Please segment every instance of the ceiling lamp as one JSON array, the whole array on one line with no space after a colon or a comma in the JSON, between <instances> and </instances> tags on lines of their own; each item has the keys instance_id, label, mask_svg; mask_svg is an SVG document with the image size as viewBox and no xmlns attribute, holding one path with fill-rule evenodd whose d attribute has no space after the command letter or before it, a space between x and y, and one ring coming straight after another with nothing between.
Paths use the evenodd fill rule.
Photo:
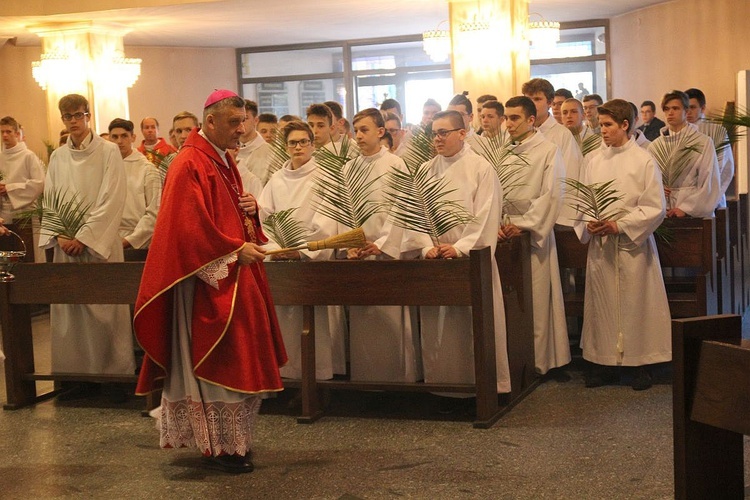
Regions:
<instances>
[{"instance_id":1,"label":"ceiling lamp","mask_svg":"<svg viewBox=\"0 0 750 500\"><path fill-rule=\"evenodd\" d=\"M539 14L535 14L541 18L541 21L530 21L528 24L528 36L529 40L535 47L542 48L547 48L554 47L560 39L560 23L553 21L545 21Z\"/></svg>"},{"instance_id":2,"label":"ceiling lamp","mask_svg":"<svg viewBox=\"0 0 750 500\"><path fill-rule=\"evenodd\" d=\"M446 61L451 53L451 39L449 30L441 29L441 26L448 21L442 21L435 30L430 30L423 32L423 49L428 55L432 61L437 63Z\"/></svg>"}]
</instances>

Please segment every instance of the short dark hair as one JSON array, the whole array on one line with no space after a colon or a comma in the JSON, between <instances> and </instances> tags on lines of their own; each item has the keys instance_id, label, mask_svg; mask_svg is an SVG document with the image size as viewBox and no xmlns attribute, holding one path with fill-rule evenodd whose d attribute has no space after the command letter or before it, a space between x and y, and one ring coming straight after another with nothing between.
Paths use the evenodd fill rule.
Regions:
<instances>
[{"instance_id":1,"label":"short dark hair","mask_svg":"<svg viewBox=\"0 0 750 500\"><path fill-rule=\"evenodd\" d=\"M498 116L503 116L505 111L504 105L496 100L490 100L482 103L481 109L493 109L497 112Z\"/></svg>"},{"instance_id":2,"label":"short dark hair","mask_svg":"<svg viewBox=\"0 0 750 500\"><path fill-rule=\"evenodd\" d=\"M212 114L216 114L228 108L240 108L245 109L245 100L240 97L235 95L218 101L205 108L203 112L203 121L205 122L208 115Z\"/></svg>"},{"instance_id":3,"label":"short dark hair","mask_svg":"<svg viewBox=\"0 0 750 500\"><path fill-rule=\"evenodd\" d=\"M385 127L384 119L382 114L379 109L373 108L368 108L358 112L353 118L352 122L355 126L358 121L368 117L372 118L377 127Z\"/></svg>"},{"instance_id":4,"label":"short dark hair","mask_svg":"<svg viewBox=\"0 0 750 500\"><path fill-rule=\"evenodd\" d=\"M287 114L282 116L279 119L279 121L284 121L288 122L295 121L302 121L301 117L300 117L296 115Z\"/></svg>"},{"instance_id":5,"label":"short dark hair","mask_svg":"<svg viewBox=\"0 0 750 500\"><path fill-rule=\"evenodd\" d=\"M327 101L323 103L329 107L335 118L339 120L343 118L343 108L339 102L333 101Z\"/></svg>"},{"instance_id":6,"label":"short dark hair","mask_svg":"<svg viewBox=\"0 0 750 500\"><path fill-rule=\"evenodd\" d=\"M548 101L552 101L554 97L554 88L548 80L541 78L535 78L525 82L522 86L522 94L527 96L532 95L538 92L542 92L544 94Z\"/></svg>"},{"instance_id":7,"label":"short dark hair","mask_svg":"<svg viewBox=\"0 0 750 500\"><path fill-rule=\"evenodd\" d=\"M473 114L473 105L468 97L469 91L465 91L460 94L454 96L449 103L449 106L453 106L464 105L467 114Z\"/></svg>"},{"instance_id":8,"label":"short dark hair","mask_svg":"<svg viewBox=\"0 0 750 500\"><path fill-rule=\"evenodd\" d=\"M142 131L144 123L146 119L152 119L154 120L157 127L157 128L160 127L158 120L154 117L147 116L142 119L140 123L140 128Z\"/></svg>"},{"instance_id":9,"label":"short dark hair","mask_svg":"<svg viewBox=\"0 0 750 500\"><path fill-rule=\"evenodd\" d=\"M460 113L454 110L444 110L446 111L441 111L435 114L433 118L433 123L439 119L446 118L450 120L453 127L456 128L465 130L465 127L463 117Z\"/></svg>"},{"instance_id":10,"label":"short dark hair","mask_svg":"<svg viewBox=\"0 0 750 500\"><path fill-rule=\"evenodd\" d=\"M69 94L64 96L59 100L58 107L61 113L65 113L67 111L72 111L76 110L81 107L83 107L85 112L89 113L89 103L87 99L83 96L79 94Z\"/></svg>"},{"instance_id":11,"label":"short dark hair","mask_svg":"<svg viewBox=\"0 0 750 500\"><path fill-rule=\"evenodd\" d=\"M134 131L134 125L132 121L120 118L116 118L111 121L108 127L108 131L111 132L115 128L121 128L132 134Z\"/></svg>"},{"instance_id":12,"label":"short dark hair","mask_svg":"<svg viewBox=\"0 0 750 500\"><path fill-rule=\"evenodd\" d=\"M252 113L254 118L258 116L258 111L259 111L257 103L251 100L244 99L244 109Z\"/></svg>"},{"instance_id":13,"label":"short dark hair","mask_svg":"<svg viewBox=\"0 0 750 500\"><path fill-rule=\"evenodd\" d=\"M597 102L597 105L602 105L603 101L602 97L598 94L593 93L595 94L588 94L582 98L583 103L584 102L593 100Z\"/></svg>"},{"instance_id":14,"label":"short dark hair","mask_svg":"<svg viewBox=\"0 0 750 500\"><path fill-rule=\"evenodd\" d=\"M402 127L402 121L399 117L399 116L393 113L389 112L388 112L384 120L384 123L388 121L397 121L399 129L400 128Z\"/></svg>"},{"instance_id":15,"label":"short dark hair","mask_svg":"<svg viewBox=\"0 0 750 500\"><path fill-rule=\"evenodd\" d=\"M260 123L274 123L274 124L278 123L278 120L275 114L271 113L262 113L258 115L259 124Z\"/></svg>"},{"instance_id":16,"label":"short dark hair","mask_svg":"<svg viewBox=\"0 0 750 500\"><path fill-rule=\"evenodd\" d=\"M661 102L662 111L667 103L673 100L679 100L682 104L684 109L688 110L687 109L689 106L689 99L688 95L684 92L678 90L674 90L666 94L665 94Z\"/></svg>"},{"instance_id":17,"label":"short dark hair","mask_svg":"<svg viewBox=\"0 0 750 500\"><path fill-rule=\"evenodd\" d=\"M334 114L329 106L325 104L316 103L309 106L306 111L307 118L309 119L310 116L318 116L327 118L329 125L332 125L334 120Z\"/></svg>"},{"instance_id":18,"label":"short dark hair","mask_svg":"<svg viewBox=\"0 0 750 500\"><path fill-rule=\"evenodd\" d=\"M183 111L174 116L173 120L173 124L177 121L182 119L189 118L193 120L196 127L200 126L199 125L199 121L196 115L188 111Z\"/></svg>"},{"instance_id":19,"label":"short dark hair","mask_svg":"<svg viewBox=\"0 0 750 500\"><path fill-rule=\"evenodd\" d=\"M524 111L524 113L527 118L531 116L536 117L536 107L533 101L527 96L523 95L524 96L516 96L506 101L505 106L506 109L510 107L521 107Z\"/></svg>"},{"instance_id":20,"label":"short dark hair","mask_svg":"<svg viewBox=\"0 0 750 500\"><path fill-rule=\"evenodd\" d=\"M4 126L8 126L12 127L15 132L19 132L19 125L18 123L13 117L9 116L5 116L0 119L0 125Z\"/></svg>"},{"instance_id":21,"label":"short dark hair","mask_svg":"<svg viewBox=\"0 0 750 500\"><path fill-rule=\"evenodd\" d=\"M388 144L389 149L393 148L394 144L393 143L393 138L390 133L386 131L382 137L381 136L380 140L386 140Z\"/></svg>"},{"instance_id":22,"label":"short dark hair","mask_svg":"<svg viewBox=\"0 0 750 500\"><path fill-rule=\"evenodd\" d=\"M684 92L688 95L689 99L696 99L699 103L700 107L702 108L706 106L706 98L704 93L700 89L694 88L689 89Z\"/></svg>"},{"instance_id":23,"label":"short dark hair","mask_svg":"<svg viewBox=\"0 0 750 500\"><path fill-rule=\"evenodd\" d=\"M656 107L654 102L650 100L646 100L642 102L641 107L647 106L651 108L652 112L654 112L656 111Z\"/></svg>"},{"instance_id":24,"label":"short dark hair","mask_svg":"<svg viewBox=\"0 0 750 500\"><path fill-rule=\"evenodd\" d=\"M565 97L566 99L573 98L573 93L569 90L565 88L560 88L556 90L555 90L553 98L554 97Z\"/></svg>"},{"instance_id":25,"label":"short dark hair","mask_svg":"<svg viewBox=\"0 0 750 500\"><path fill-rule=\"evenodd\" d=\"M380 106L380 110L387 110L395 108L398 114L402 116L402 109L400 103L394 99L390 98L384 100ZM357 120L352 120L355 121Z\"/></svg>"},{"instance_id":26,"label":"short dark hair","mask_svg":"<svg viewBox=\"0 0 750 500\"><path fill-rule=\"evenodd\" d=\"M480 96L477 98L477 104L480 105L484 104L485 102L492 101L496 101L498 100L496 96L489 94L485 94Z\"/></svg>"},{"instance_id":27,"label":"short dark hair","mask_svg":"<svg viewBox=\"0 0 750 500\"><path fill-rule=\"evenodd\" d=\"M423 105L423 108L429 106L433 107L437 107L439 111L442 110L442 106L434 99L432 98L428 98Z\"/></svg>"},{"instance_id":28,"label":"short dark hair","mask_svg":"<svg viewBox=\"0 0 750 500\"><path fill-rule=\"evenodd\" d=\"M628 101L621 99L613 99L602 105L598 106L598 114L603 115L610 116L619 126L627 120L628 124L627 132L629 132L633 129L634 121L633 109Z\"/></svg>"},{"instance_id":29,"label":"short dark hair","mask_svg":"<svg viewBox=\"0 0 750 500\"><path fill-rule=\"evenodd\" d=\"M292 131L302 131L307 133L311 141L315 140L314 139L314 134L312 130L308 124L300 120L292 120L284 126L282 130L282 134L285 144L288 138L288 137Z\"/></svg>"}]
</instances>

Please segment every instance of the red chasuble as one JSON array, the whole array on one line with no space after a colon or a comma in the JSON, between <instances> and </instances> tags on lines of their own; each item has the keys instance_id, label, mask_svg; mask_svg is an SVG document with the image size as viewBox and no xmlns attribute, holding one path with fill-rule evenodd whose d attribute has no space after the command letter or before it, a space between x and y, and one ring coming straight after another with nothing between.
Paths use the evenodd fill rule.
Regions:
<instances>
[{"instance_id":1,"label":"red chasuble","mask_svg":"<svg viewBox=\"0 0 750 500\"><path fill-rule=\"evenodd\" d=\"M242 185L235 163L230 159L230 168L226 167L213 147L195 129L190 135L169 168L153 238L149 250L136 303L134 325L136 337L146 353L135 393L144 394L161 388L163 380L170 369L174 305L174 287L210 263L238 252L246 241L266 242L257 215L247 220L238 206ZM192 358L195 377L237 392L252 393L282 390L278 367L286 363L287 358L262 262L243 266L236 261L228 264L228 276L218 280L218 289L196 278L192 320Z\"/></svg>"}]
</instances>

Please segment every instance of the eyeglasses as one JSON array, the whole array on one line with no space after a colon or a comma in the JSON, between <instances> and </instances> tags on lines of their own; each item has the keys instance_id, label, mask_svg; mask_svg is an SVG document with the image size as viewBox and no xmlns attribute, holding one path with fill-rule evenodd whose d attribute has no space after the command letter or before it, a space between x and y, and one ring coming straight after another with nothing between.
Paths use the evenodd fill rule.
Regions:
<instances>
[{"instance_id":1,"label":"eyeglasses","mask_svg":"<svg viewBox=\"0 0 750 500\"><path fill-rule=\"evenodd\" d=\"M290 148L294 148L298 146L298 145L302 147L307 147L312 142L308 139L303 139L299 140L291 140L287 141L287 147Z\"/></svg>"},{"instance_id":2,"label":"eyeglasses","mask_svg":"<svg viewBox=\"0 0 750 500\"><path fill-rule=\"evenodd\" d=\"M460 128L456 128L454 129L446 130L440 129L442 130L433 131L432 133L432 137L433 139L437 137L444 139L451 133L460 130L464 130Z\"/></svg>"},{"instance_id":3,"label":"eyeglasses","mask_svg":"<svg viewBox=\"0 0 750 500\"><path fill-rule=\"evenodd\" d=\"M387 132L393 136L394 135L400 132L402 130L399 128L389 128L391 129L386 129Z\"/></svg>"},{"instance_id":4,"label":"eyeglasses","mask_svg":"<svg viewBox=\"0 0 750 500\"><path fill-rule=\"evenodd\" d=\"M85 116L89 116L89 112L77 112L73 114L67 113L62 115L62 120L68 122L75 118L76 120L80 120Z\"/></svg>"}]
</instances>

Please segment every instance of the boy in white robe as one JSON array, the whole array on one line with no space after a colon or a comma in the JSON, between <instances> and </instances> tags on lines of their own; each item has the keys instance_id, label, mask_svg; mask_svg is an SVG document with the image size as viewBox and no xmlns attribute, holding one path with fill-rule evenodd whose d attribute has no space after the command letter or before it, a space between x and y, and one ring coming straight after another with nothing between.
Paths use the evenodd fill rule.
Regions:
<instances>
[{"instance_id":1,"label":"boy in white robe","mask_svg":"<svg viewBox=\"0 0 750 500\"><path fill-rule=\"evenodd\" d=\"M464 143L466 131L461 113L449 110L435 114L432 126L437 156L420 167L429 171L435 177L445 179L453 191L449 196L475 217L472 222L455 227L441 236L437 246L425 233L408 236L410 248L401 249L421 248L422 256L427 259L446 258L466 258L472 249L490 246L493 256L496 247L502 202L502 190L495 172L489 163ZM474 364L471 308L458 306L421 306L421 331L424 380L428 383L474 383ZM510 379L507 350L505 313L499 273L493 257L492 263L493 305L495 328L497 393L510 392Z\"/></svg>"},{"instance_id":2,"label":"boy in white robe","mask_svg":"<svg viewBox=\"0 0 750 500\"><path fill-rule=\"evenodd\" d=\"M54 248L54 262L123 262L123 248L118 232L127 193L127 186L122 157L116 145L92 133L89 127L89 114L88 101L82 95L70 94L60 99L59 106L63 121L70 135L66 144L53 152L45 181L45 193L65 193L69 196L77 195L78 199L91 206L85 218L86 223L72 239L46 230L43 218L39 245L44 248ZM135 368L129 305L102 305L52 304L50 313L51 357L51 370L56 373L124 374L133 375Z\"/></svg>"},{"instance_id":3,"label":"boy in white robe","mask_svg":"<svg viewBox=\"0 0 750 500\"><path fill-rule=\"evenodd\" d=\"M162 186L161 177L157 168L143 155L132 147L136 138L133 124L130 120L116 119L109 124L109 140L117 145L124 162L127 184L127 195L119 230L119 234L122 239L123 249L133 248L137 249L148 248L153 234L161 198Z\"/></svg>"},{"instance_id":4,"label":"boy in white robe","mask_svg":"<svg viewBox=\"0 0 750 500\"><path fill-rule=\"evenodd\" d=\"M537 109L537 113L535 125L538 131L542 132L546 139L559 147L565 166L565 177L578 179L580 170L583 163L583 156L573 136L567 128L557 122L552 116L549 110L554 98L554 88L549 81L539 78L535 78L522 85L522 93L533 101ZM575 211L564 205L558 217L557 224L565 226L572 226L575 216Z\"/></svg>"},{"instance_id":5,"label":"boy in white robe","mask_svg":"<svg viewBox=\"0 0 750 500\"><path fill-rule=\"evenodd\" d=\"M391 306L351 306L349 310L350 356L351 379L361 381L414 382L422 378L417 321L417 309L413 307ZM356 140L362 154L356 159L349 162L344 168L370 169L367 182L375 181L371 188L371 201L384 202L383 192L386 186L386 175L394 168L406 170L405 162L380 145L380 138L385 134L385 124L381 112L373 107L358 113L353 119ZM362 226L368 244L362 249L348 249L347 259L362 259L367 258L379 260L399 258L400 254L388 255L382 252L374 242L387 235L389 228L386 224L387 212L373 214ZM352 229L341 227L340 231Z\"/></svg>"},{"instance_id":6,"label":"boy in white robe","mask_svg":"<svg viewBox=\"0 0 750 500\"><path fill-rule=\"evenodd\" d=\"M596 387L615 380L616 373L610 367L634 367L632 385L635 390L648 389L652 384L651 376L645 365L671 361L671 340L670 313L653 232L663 221L665 214L665 200L660 171L652 157L635 143L627 134L634 120L631 106L625 100L615 99L599 107L599 122L606 147L592 155L583 171L582 182L588 185L615 180L613 187L622 198L611 207L621 212L609 220L593 221L581 215L575 225L576 232L583 243L589 243L586 276L583 329L581 343L584 358L595 364L586 381L586 387Z\"/></svg>"},{"instance_id":7,"label":"boy in white robe","mask_svg":"<svg viewBox=\"0 0 750 500\"><path fill-rule=\"evenodd\" d=\"M498 240L504 241L521 234L522 230L529 231L531 236L531 266L536 370L541 374L568 364L571 358L560 274L554 232L554 225L562 205L562 181L564 174L564 165L558 148L535 130L534 125L536 109L534 103L524 95L507 100L505 112L507 128L513 142L506 147L513 152L506 161L520 162L524 175L518 179L519 186L513 189L512 202L506 204L509 223L502 225L498 231ZM511 195L505 192L506 199Z\"/></svg>"},{"instance_id":8,"label":"boy in white robe","mask_svg":"<svg viewBox=\"0 0 750 500\"><path fill-rule=\"evenodd\" d=\"M291 216L310 230L309 240L316 240L332 236L335 232L335 223L324 217L317 215L313 207L313 187L318 168L313 157L313 146L314 134L308 125L302 122L290 122L282 131L291 159L271 177L258 200L261 222L270 215L285 209L298 208ZM316 378L324 380L332 378L334 374L346 374L345 357L346 319L343 306L320 306L315 308L316 352ZM283 378L301 379L301 358L302 306L275 306L289 361L280 371ZM301 250L271 256L271 260L327 260L333 257L331 250L313 251ZM268 249L279 248L278 243L268 244ZM268 235L273 242L273 235Z\"/></svg>"},{"instance_id":9,"label":"boy in white robe","mask_svg":"<svg viewBox=\"0 0 750 500\"><path fill-rule=\"evenodd\" d=\"M690 164L672 187L665 186L665 194L668 200L667 217L712 217L721 196L719 167L713 141L707 136L699 132L696 126L687 122L687 110L689 106L689 97L683 92L676 90L665 95L662 101L662 108L668 124L662 129L659 136L652 143L648 150L653 153L657 148L672 144L694 145L696 151L690 152Z\"/></svg>"},{"instance_id":10,"label":"boy in white robe","mask_svg":"<svg viewBox=\"0 0 750 500\"><path fill-rule=\"evenodd\" d=\"M247 119L245 123L246 132L240 138L240 146L236 161L239 170L243 180L243 185L247 191L257 197L260 193L256 193L251 190L249 185L251 178L246 172L251 172L264 185L269 180L268 167L270 159L270 146L262 136L257 132L258 116L258 107L256 103L246 99L245 102L245 108L247 115Z\"/></svg>"},{"instance_id":11,"label":"boy in white robe","mask_svg":"<svg viewBox=\"0 0 750 500\"><path fill-rule=\"evenodd\" d=\"M0 218L4 219L7 224L12 224L16 215L21 211L31 208L43 190L45 173L41 160L32 151L27 148L26 143L20 140L20 128L18 122L9 115L0 119L0 128L3 149L0 155ZM34 249L28 245L38 240L38 234L32 234L31 227L12 227L25 240L27 255L26 261L34 262Z\"/></svg>"}]
</instances>

